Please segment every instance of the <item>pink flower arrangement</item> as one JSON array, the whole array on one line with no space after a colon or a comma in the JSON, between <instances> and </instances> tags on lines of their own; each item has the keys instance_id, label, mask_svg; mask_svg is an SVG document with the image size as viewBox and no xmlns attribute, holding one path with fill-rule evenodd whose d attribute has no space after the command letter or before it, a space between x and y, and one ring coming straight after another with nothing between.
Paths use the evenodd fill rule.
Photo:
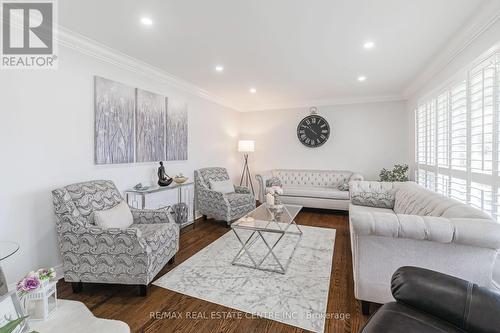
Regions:
<instances>
[{"instance_id":1,"label":"pink flower arrangement","mask_svg":"<svg viewBox=\"0 0 500 333\"><path fill-rule=\"evenodd\" d=\"M41 283L40 279L35 275L31 276L29 275L25 277L25 278L18 282L17 287L17 291L22 295L24 295L37 289L40 287Z\"/></svg>"},{"instance_id":2,"label":"pink flower arrangement","mask_svg":"<svg viewBox=\"0 0 500 333\"><path fill-rule=\"evenodd\" d=\"M273 195L278 194L278 195L282 195L283 194L283 190L281 186L275 186L277 185L270 187L267 188L267 193L269 193Z\"/></svg>"},{"instance_id":3,"label":"pink flower arrangement","mask_svg":"<svg viewBox=\"0 0 500 333\"><path fill-rule=\"evenodd\" d=\"M47 269L40 269L35 272L31 272L25 277L17 283L16 289L21 297L28 293L38 289L42 284L43 281L47 281L55 278L56 274L54 268Z\"/></svg>"}]
</instances>

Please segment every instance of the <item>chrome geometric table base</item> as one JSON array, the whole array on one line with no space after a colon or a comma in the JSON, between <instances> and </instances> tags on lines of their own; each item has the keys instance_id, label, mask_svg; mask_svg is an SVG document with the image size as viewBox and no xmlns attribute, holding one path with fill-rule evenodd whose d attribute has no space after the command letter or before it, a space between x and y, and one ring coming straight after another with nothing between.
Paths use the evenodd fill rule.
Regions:
<instances>
[{"instance_id":1,"label":"chrome geometric table base","mask_svg":"<svg viewBox=\"0 0 500 333\"><path fill-rule=\"evenodd\" d=\"M234 258L231 264L245 267L284 274L285 274L297 247L302 238L303 233L285 208L285 212L290 216L291 222L285 224L275 220L267 221L266 225L253 228L248 226L242 227L236 226L232 228L233 231L241 245L241 248ZM298 237L289 256L284 260L280 260L275 251L277 247L288 236ZM267 250L261 259L257 260L254 252L252 255L252 246L260 239ZM265 261L270 255L276 263L277 268L266 267L263 265ZM245 253L253 264L238 262ZM252 231L249 237L244 240L244 236L239 234L243 230L248 230ZM269 235L279 235L274 241L269 241Z\"/></svg>"}]
</instances>

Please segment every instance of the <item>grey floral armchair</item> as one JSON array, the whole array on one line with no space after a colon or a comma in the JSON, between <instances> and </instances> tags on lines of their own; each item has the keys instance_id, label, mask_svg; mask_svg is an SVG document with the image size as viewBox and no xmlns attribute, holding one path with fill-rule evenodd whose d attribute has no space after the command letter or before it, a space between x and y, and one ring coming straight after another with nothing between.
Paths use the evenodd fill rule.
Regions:
<instances>
[{"instance_id":1,"label":"grey floral armchair","mask_svg":"<svg viewBox=\"0 0 500 333\"><path fill-rule=\"evenodd\" d=\"M210 189L210 181L230 180L227 169L219 167L212 167L210 168L205 168L195 171L195 197L197 210L203 215L212 218L225 221L229 224L233 221L243 216L254 209L256 206L255 198L248 188L240 186L234 186L236 192L225 194Z\"/></svg>"},{"instance_id":2,"label":"grey floral armchair","mask_svg":"<svg viewBox=\"0 0 500 333\"><path fill-rule=\"evenodd\" d=\"M97 283L110 283L139 285L141 295L145 295L147 291L147 286L168 261L172 261L179 247L179 225L174 222L170 213L166 210L143 210L131 209L133 217L133 223L128 229L104 229L94 225L92 212L112 208L124 200L112 181L102 180L74 184L52 191L53 200L57 222L56 227L60 251L63 259L65 281L72 282L74 292L81 290L82 282Z\"/></svg>"}]
</instances>

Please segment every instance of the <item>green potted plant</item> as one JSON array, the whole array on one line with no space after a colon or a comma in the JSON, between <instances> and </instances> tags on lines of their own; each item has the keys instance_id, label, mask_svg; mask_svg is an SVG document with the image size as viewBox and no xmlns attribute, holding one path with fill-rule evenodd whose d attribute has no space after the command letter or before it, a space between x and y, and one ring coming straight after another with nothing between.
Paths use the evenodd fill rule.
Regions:
<instances>
[{"instance_id":1,"label":"green potted plant","mask_svg":"<svg viewBox=\"0 0 500 333\"><path fill-rule=\"evenodd\" d=\"M408 174L409 166L406 164L395 164L393 170L388 170L384 168L381 170L380 175L380 181L383 182L405 182L409 180L408 178Z\"/></svg>"}]
</instances>

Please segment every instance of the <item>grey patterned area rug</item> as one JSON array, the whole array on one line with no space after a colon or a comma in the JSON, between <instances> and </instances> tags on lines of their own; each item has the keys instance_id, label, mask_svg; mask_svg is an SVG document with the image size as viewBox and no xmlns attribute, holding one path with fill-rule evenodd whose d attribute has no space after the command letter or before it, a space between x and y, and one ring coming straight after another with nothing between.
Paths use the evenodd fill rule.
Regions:
<instances>
[{"instance_id":1,"label":"grey patterned area rug","mask_svg":"<svg viewBox=\"0 0 500 333\"><path fill-rule=\"evenodd\" d=\"M250 314L267 318L315 332L323 332L331 274L335 235L335 229L300 226L303 232L303 236L296 250L286 273L281 274L232 265L232 260L241 247L233 231L227 233L168 273L157 280L152 284L177 292L225 306ZM289 235L276 251L278 258L283 259L289 255L297 239ZM262 241L257 241L252 247L252 253L261 258L265 253L265 246ZM204 318L214 315L220 318L225 314L203 314ZM266 262L270 267L274 264L273 259L269 256ZM272 237L266 238L267 242L272 242ZM250 260L244 255L241 260Z\"/></svg>"}]
</instances>

